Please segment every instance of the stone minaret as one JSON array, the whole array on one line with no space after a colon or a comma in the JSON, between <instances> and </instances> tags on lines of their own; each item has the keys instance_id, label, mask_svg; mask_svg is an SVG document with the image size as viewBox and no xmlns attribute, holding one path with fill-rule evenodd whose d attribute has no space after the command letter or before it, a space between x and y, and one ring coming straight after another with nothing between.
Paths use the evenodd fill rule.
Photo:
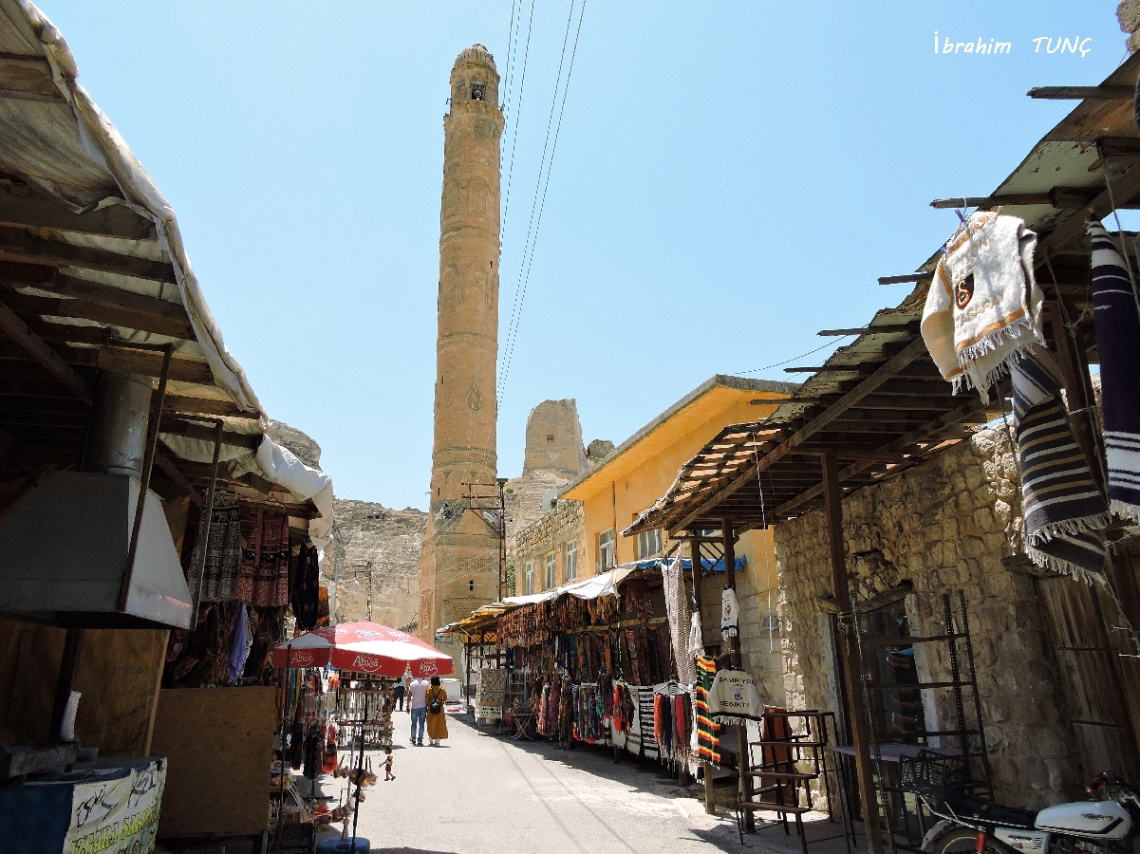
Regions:
<instances>
[{"instance_id":1,"label":"stone minaret","mask_svg":"<svg viewBox=\"0 0 1140 854\"><path fill-rule=\"evenodd\" d=\"M445 140L441 221L437 356L430 510L421 556L419 634L431 643L436 628L468 615L476 606L497 599L499 543L491 528L464 503L468 483L494 484L497 472L496 435L496 391L500 215L500 139L504 121L498 105L498 76L492 55L480 44L460 52L451 73L450 113L444 117ZM485 486L474 491L489 495L494 488Z\"/></svg>"}]
</instances>

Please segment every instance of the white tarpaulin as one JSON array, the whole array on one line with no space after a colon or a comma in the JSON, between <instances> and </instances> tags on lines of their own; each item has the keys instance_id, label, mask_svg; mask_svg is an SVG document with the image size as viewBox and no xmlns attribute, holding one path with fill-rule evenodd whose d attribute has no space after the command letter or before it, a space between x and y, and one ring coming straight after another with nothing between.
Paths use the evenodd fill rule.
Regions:
<instances>
[{"instance_id":1,"label":"white tarpaulin","mask_svg":"<svg viewBox=\"0 0 1140 854\"><path fill-rule=\"evenodd\" d=\"M78 213L121 204L154 223L154 238L141 240L62 231L57 239L72 245L114 253L128 259L170 264L174 281L142 278L105 270L61 268L64 273L120 290L184 306L194 341L116 325L114 334L133 344L173 344L176 356L206 361L214 385L170 380L171 391L193 395L224 396L246 412L260 416L260 421L224 419L227 432L263 432L268 421L240 365L227 349L187 256L174 211L112 123L77 81L79 70L69 47L56 26L29 0L0 0L0 51L10 56L45 59L62 100L0 99L0 133L9 143L2 157L5 166ZM301 463L294 455L265 437L257 451L223 444L221 459L230 463L233 476L254 472L289 490L300 502L311 498L322 516L310 521L310 535L319 549L328 543L332 525L332 487L330 477ZM163 432L163 441L176 455L189 460L209 463L214 443ZM29 295L56 296L52 293L23 289ZM70 319L68 323L80 325L93 321Z\"/></svg>"}]
</instances>

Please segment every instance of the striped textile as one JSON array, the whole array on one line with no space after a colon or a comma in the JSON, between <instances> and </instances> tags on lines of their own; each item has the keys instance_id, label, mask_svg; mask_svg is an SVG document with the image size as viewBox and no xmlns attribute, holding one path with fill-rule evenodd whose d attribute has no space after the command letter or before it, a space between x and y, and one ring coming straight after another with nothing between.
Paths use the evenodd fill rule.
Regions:
<instances>
[{"instance_id":1,"label":"striped textile","mask_svg":"<svg viewBox=\"0 0 1140 854\"><path fill-rule=\"evenodd\" d=\"M1110 508L1116 514L1140 523L1140 394L1134 372L1140 364L1140 298L1123 260L1106 231L1098 222L1088 228L1092 241L1091 279L1096 333L1100 362L1103 416L1106 440Z\"/></svg>"},{"instance_id":2,"label":"striped textile","mask_svg":"<svg viewBox=\"0 0 1140 854\"><path fill-rule=\"evenodd\" d=\"M710 718L707 700L708 694L716 674L716 664L714 659L699 655L696 659L697 679L695 691L694 708L698 738L698 754L701 761L707 761L719 767L721 762L719 733L722 727Z\"/></svg>"},{"instance_id":3,"label":"striped textile","mask_svg":"<svg viewBox=\"0 0 1140 854\"><path fill-rule=\"evenodd\" d=\"M631 691L637 690L637 709L640 734L641 755L645 756L651 752L657 757L660 753L660 749L654 733L654 704L655 694L653 688L643 686L635 688L631 685Z\"/></svg>"},{"instance_id":4,"label":"striped textile","mask_svg":"<svg viewBox=\"0 0 1140 854\"><path fill-rule=\"evenodd\" d=\"M1105 556L1103 540L1097 529L1104 527L1109 519L1107 503L1094 482L1074 438L1060 393L1061 384L1053 357L1042 349L1024 353L1012 370L1015 428L1021 471L1023 509L1026 539L1026 553L1036 565L1087 580L1097 577L1103 571Z\"/></svg>"}]
</instances>

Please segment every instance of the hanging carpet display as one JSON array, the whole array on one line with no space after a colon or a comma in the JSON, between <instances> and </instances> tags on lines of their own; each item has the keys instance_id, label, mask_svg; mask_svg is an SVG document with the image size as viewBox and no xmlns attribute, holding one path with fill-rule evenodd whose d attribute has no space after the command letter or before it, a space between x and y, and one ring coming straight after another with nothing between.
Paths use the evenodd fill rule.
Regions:
<instances>
[{"instance_id":1,"label":"hanging carpet display","mask_svg":"<svg viewBox=\"0 0 1140 854\"><path fill-rule=\"evenodd\" d=\"M299 627L304 630L311 630L317 627L320 614L320 595L318 551L310 545L302 545L297 561L292 592L292 606Z\"/></svg>"},{"instance_id":2,"label":"hanging carpet display","mask_svg":"<svg viewBox=\"0 0 1140 854\"><path fill-rule=\"evenodd\" d=\"M1084 458L1075 441L1061 395L1061 384L1055 363L1048 353L1041 351L1022 357L1013 370L1015 434L1020 462L1027 556L1037 565L1087 579L1103 570L1105 553L1102 536L1096 531L1107 524L1109 517L1107 504L1092 478Z\"/></svg>"},{"instance_id":3,"label":"hanging carpet display","mask_svg":"<svg viewBox=\"0 0 1140 854\"><path fill-rule=\"evenodd\" d=\"M929 290L921 324L921 333L932 358L944 378L953 383L954 391L976 388L986 403L990 386L1009 371L1019 355L1032 344L1044 344L1041 326L1042 294L1035 280L1033 255L1037 237L1020 218L979 210L966 219L946 244L944 257L939 261Z\"/></svg>"},{"instance_id":4,"label":"hanging carpet display","mask_svg":"<svg viewBox=\"0 0 1140 854\"><path fill-rule=\"evenodd\" d=\"M208 537L199 536L193 548L187 570L188 589L192 592L198 588L198 568L201 563L203 544L206 551L202 582L201 602L229 601L235 597L233 589L241 567L242 557L238 497L233 493L217 492L215 496Z\"/></svg>"},{"instance_id":5,"label":"hanging carpet display","mask_svg":"<svg viewBox=\"0 0 1140 854\"><path fill-rule=\"evenodd\" d=\"M1135 371L1140 364L1140 296L1121 255L1101 223L1093 223L1088 230L1092 240L1091 281L1100 371L1104 428L1107 449L1108 487L1111 511L1140 523L1140 398Z\"/></svg>"},{"instance_id":6,"label":"hanging carpet display","mask_svg":"<svg viewBox=\"0 0 1140 854\"><path fill-rule=\"evenodd\" d=\"M284 514L259 508L253 511L253 521L243 554L241 568L234 586L233 597L253 606L262 607L279 607L289 604L289 583L288 572L290 545L289 540L288 519Z\"/></svg>"}]
</instances>

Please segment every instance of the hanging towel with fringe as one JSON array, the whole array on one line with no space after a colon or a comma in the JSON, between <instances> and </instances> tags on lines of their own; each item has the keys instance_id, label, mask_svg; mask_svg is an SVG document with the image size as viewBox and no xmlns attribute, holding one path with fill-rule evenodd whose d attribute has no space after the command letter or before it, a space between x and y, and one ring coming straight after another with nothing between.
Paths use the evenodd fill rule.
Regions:
<instances>
[{"instance_id":1,"label":"hanging towel with fringe","mask_svg":"<svg viewBox=\"0 0 1140 854\"><path fill-rule=\"evenodd\" d=\"M1111 511L1140 524L1140 395L1135 371L1140 364L1140 299L1137 288L1111 238L1100 223L1093 223L1088 230L1092 240L1091 280L1100 371L1104 427L1106 440L1108 489Z\"/></svg>"},{"instance_id":2,"label":"hanging towel with fringe","mask_svg":"<svg viewBox=\"0 0 1140 854\"><path fill-rule=\"evenodd\" d=\"M939 261L928 293L920 330L933 360L944 378L953 383L955 392L976 387L985 403L989 401L989 387L1007 372L1027 346L1044 343L1041 322L1042 295L1033 275L1036 234L1028 229L1020 218L979 210L966 219L946 244L946 255Z\"/></svg>"}]
</instances>

